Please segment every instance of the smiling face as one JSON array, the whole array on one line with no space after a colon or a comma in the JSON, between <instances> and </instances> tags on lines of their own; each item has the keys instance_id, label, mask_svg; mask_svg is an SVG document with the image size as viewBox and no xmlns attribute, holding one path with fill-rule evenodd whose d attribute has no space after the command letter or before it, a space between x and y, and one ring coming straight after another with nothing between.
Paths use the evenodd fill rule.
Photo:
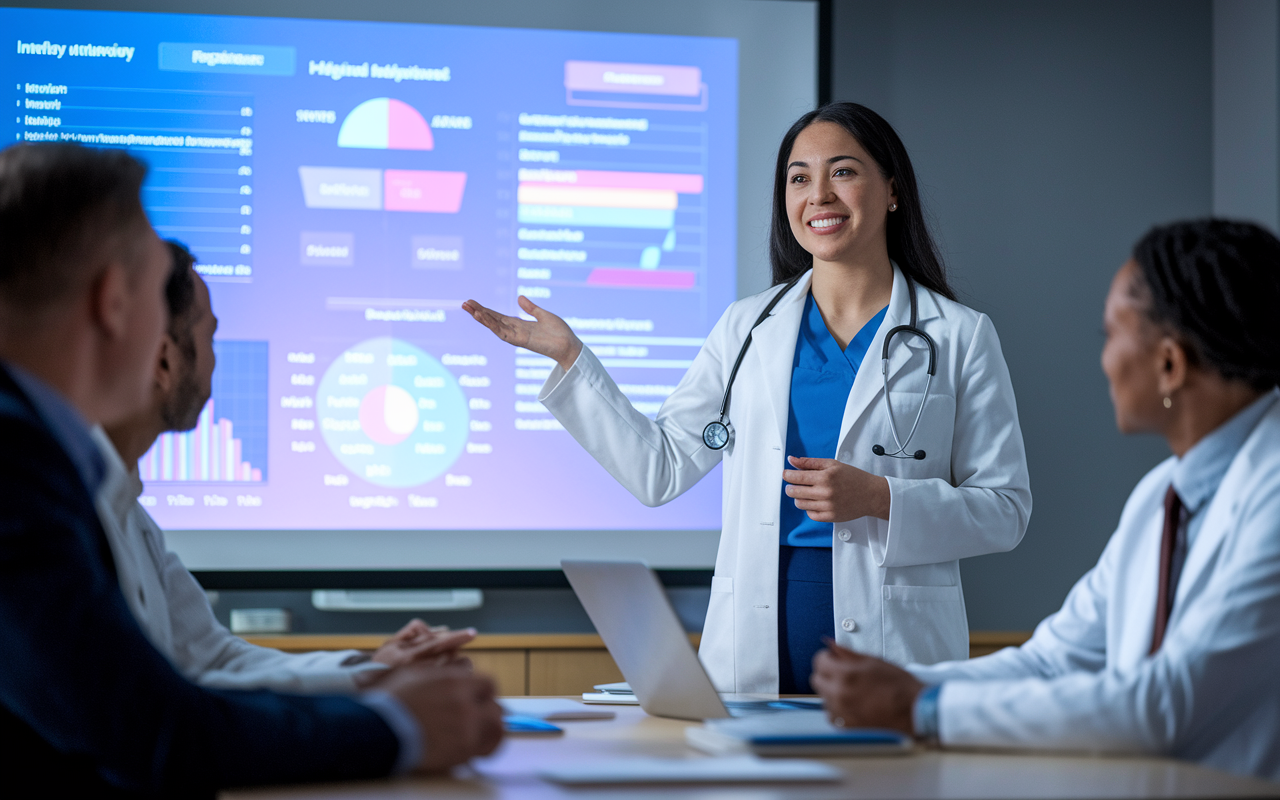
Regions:
<instances>
[{"instance_id":1,"label":"smiling face","mask_svg":"<svg viewBox=\"0 0 1280 800\"><path fill-rule=\"evenodd\" d=\"M799 244L819 262L850 262L868 258L887 257L886 224L889 208L897 199L892 180L885 178L878 165L855 138L839 125L829 122L818 122L803 130L797 137L788 158L786 204L791 229Z\"/></svg>"}]
</instances>

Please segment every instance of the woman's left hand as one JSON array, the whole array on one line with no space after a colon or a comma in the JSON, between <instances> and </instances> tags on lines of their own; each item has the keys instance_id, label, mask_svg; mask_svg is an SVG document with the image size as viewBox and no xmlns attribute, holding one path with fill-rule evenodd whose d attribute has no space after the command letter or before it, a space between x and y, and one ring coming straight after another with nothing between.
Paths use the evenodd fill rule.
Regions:
<instances>
[{"instance_id":1,"label":"woman's left hand","mask_svg":"<svg viewBox=\"0 0 1280 800\"><path fill-rule=\"evenodd\" d=\"M839 522L870 516L888 520L890 512L890 490L886 479L837 460L789 456L788 461L793 468L784 470L783 477L786 482L785 493L795 500L796 507L807 512L811 519L821 522Z\"/></svg>"}]
</instances>

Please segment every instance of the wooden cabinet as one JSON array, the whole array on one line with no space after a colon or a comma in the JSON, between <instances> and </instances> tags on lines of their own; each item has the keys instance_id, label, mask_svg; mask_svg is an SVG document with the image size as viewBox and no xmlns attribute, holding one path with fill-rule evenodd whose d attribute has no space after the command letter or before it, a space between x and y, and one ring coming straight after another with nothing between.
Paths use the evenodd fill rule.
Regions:
<instances>
[{"instance_id":1,"label":"wooden cabinet","mask_svg":"<svg viewBox=\"0 0 1280 800\"><path fill-rule=\"evenodd\" d=\"M599 636L594 634L485 634L477 637L464 651L476 668L493 676L502 695L573 695L590 690L595 684L619 681L623 679ZM386 635L286 635L282 636L245 636L252 643L291 652L303 652L315 650L374 649L387 639ZM1024 642L1031 634L1024 632L971 632L970 656L975 657ZM700 637L692 633L689 638L696 648Z\"/></svg>"}]
</instances>

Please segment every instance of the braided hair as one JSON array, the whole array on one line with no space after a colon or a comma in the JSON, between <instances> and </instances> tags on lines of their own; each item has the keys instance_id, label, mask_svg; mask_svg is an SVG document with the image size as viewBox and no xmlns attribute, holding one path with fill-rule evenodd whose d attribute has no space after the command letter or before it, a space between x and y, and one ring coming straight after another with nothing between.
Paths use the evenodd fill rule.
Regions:
<instances>
[{"instance_id":1,"label":"braided hair","mask_svg":"<svg viewBox=\"0 0 1280 800\"><path fill-rule=\"evenodd\" d=\"M1216 371L1225 379L1242 381L1262 392L1280 384L1280 239L1260 226L1251 223L1217 219L1201 219L1154 227L1134 246L1133 255L1149 298L1148 315L1153 321L1172 330L1181 339L1191 364Z\"/></svg>"}]
</instances>

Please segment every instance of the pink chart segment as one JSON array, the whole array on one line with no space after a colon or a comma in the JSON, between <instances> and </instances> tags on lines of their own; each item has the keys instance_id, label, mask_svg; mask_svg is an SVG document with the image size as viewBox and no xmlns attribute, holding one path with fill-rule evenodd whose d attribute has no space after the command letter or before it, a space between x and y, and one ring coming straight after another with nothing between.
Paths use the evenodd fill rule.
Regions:
<instances>
[{"instance_id":1,"label":"pink chart segment","mask_svg":"<svg viewBox=\"0 0 1280 800\"><path fill-rule=\"evenodd\" d=\"M691 289L696 285L696 273L691 271L612 268L597 268L592 270L587 279L587 285L634 288Z\"/></svg>"},{"instance_id":2,"label":"pink chart segment","mask_svg":"<svg viewBox=\"0 0 1280 800\"><path fill-rule=\"evenodd\" d=\"M299 175L306 207L354 210L379 210L430 213L459 213L468 176L465 172L352 168L336 167L299 166Z\"/></svg>"},{"instance_id":3,"label":"pink chart segment","mask_svg":"<svg viewBox=\"0 0 1280 800\"><path fill-rule=\"evenodd\" d=\"M385 188L384 209L391 211L431 212L436 213L456 213L460 210L467 177L466 173L458 172L397 170L386 170L384 182Z\"/></svg>"}]
</instances>

